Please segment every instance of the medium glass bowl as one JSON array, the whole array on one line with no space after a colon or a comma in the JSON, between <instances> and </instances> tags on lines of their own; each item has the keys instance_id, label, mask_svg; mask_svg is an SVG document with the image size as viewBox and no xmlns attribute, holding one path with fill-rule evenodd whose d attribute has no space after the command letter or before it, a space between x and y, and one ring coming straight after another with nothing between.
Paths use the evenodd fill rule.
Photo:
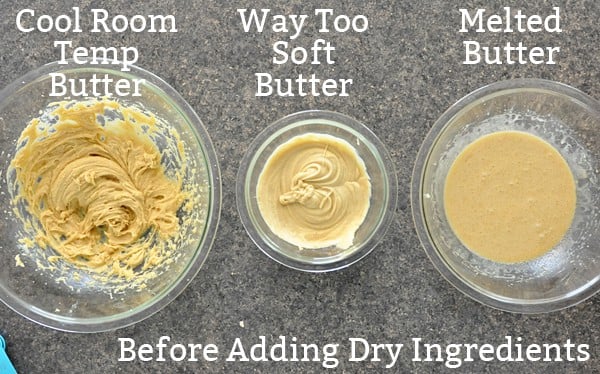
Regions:
<instances>
[{"instance_id":1,"label":"medium glass bowl","mask_svg":"<svg viewBox=\"0 0 600 374\"><path fill-rule=\"evenodd\" d=\"M600 289L600 103L572 87L551 81L534 79L518 79L495 83L477 90L463 98L447 110L436 122L427 136L418 154L412 178L411 197L413 216L419 238L433 264L448 281L461 291L479 302L502 310L525 313L549 312L573 305L591 296ZM568 163L576 182L577 203L573 223L561 242L543 256L530 261L513 264L503 264L484 259L469 251L454 234L445 215L443 193L446 176L455 158L467 145L484 135L503 130L523 131L537 136L554 146Z\"/></svg>"},{"instance_id":2,"label":"medium glass bowl","mask_svg":"<svg viewBox=\"0 0 600 374\"><path fill-rule=\"evenodd\" d=\"M285 117L270 125L254 139L241 163L237 178L236 191L238 210L242 221L250 237L265 254L274 260L293 269L311 272L320 272L336 270L349 266L369 254L382 239L392 220L397 200L397 181L392 161L383 144L366 126L347 116L330 111L310 110L296 113ZM343 250L333 247L314 249L301 249L297 246L283 240L272 232L260 213L256 197L258 179L268 159L275 149L292 138L307 133L327 134L346 141L352 145L364 162L371 182L371 191L370 206L365 219L355 234L353 245Z\"/></svg>"},{"instance_id":3,"label":"medium glass bowl","mask_svg":"<svg viewBox=\"0 0 600 374\"><path fill-rule=\"evenodd\" d=\"M220 176L216 155L207 132L197 115L179 94L160 78L138 67L132 67L130 72L122 72L118 66L104 65L74 64L62 65L55 62L38 68L5 87L0 94L0 214L0 299L18 313L40 324L60 330L76 332L97 332L115 329L135 323L158 311L180 294L198 272L207 256L215 236L220 214L221 189ZM49 97L52 82L49 73L61 72L68 78L90 78L95 74L113 79L145 79L141 86L141 97L115 97L122 105L134 105L154 113L160 120L165 131L158 146L160 150L174 140L169 129L175 129L181 137L188 166L183 182L184 186L194 185L193 190L204 197L194 201L188 217L181 217L185 213L178 212L181 224L175 244L176 250L171 263L164 263L153 269L158 276L147 281L144 289L127 289L119 279L110 279L104 284L94 279L92 272L74 267L65 261L58 261L59 271L48 266L48 257L55 253L50 249L26 248L21 239L31 239L31 233L23 227L23 222L14 215L10 194L15 190L15 174L9 167L16 150L18 138L31 119L38 117L48 104L65 98ZM168 174L181 165L163 154L162 164ZM71 97L70 100L89 100L90 97ZM24 266L18 266L17 254Z\"/></svg>"}]
</instances>

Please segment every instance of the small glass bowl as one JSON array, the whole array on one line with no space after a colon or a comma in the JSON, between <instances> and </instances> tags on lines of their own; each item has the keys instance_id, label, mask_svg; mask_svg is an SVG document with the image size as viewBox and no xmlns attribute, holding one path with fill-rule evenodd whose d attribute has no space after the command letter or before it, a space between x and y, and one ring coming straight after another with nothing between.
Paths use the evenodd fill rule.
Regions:
<instances>
[{"instance_id":1,"label":"small glass bowl","mask_svg":"<svg viewBox=\"0 0 600 374\"><path fill-rule=\"evenodd\" d=\"M571 306L591 296L600 288L600 103L572 87L551 81L535 79L518 79L494 83L471 93L449 108L436 122L427 136L418 154L412 178L411 189L412 210L418 236L427 254L435 266L448 281L465 294L486 305L506 311L525 313L549 312ZM502 264L485 259L469 251L454 234L445 215L443 195L445 181L450 167L457 156L466 146L482 136L495 132L508 130L523 131L539 137L554 146L568 163L576 182L577 201L574 221L562 241L543 256L530 261L513 264Z\"/></svg>"},{"instance_id":2,"label":"small glass bowl","mask_svg":"<svg viewBox=\"0 0 600 374\"><path fill-rule=\"evenodd\" d=\"M310 272L322 272L342 269L358 261L370 253L383 237L392 220L397 200L397 181L392 161L383 144L366 126L348 116L329 111L311 110L296 113L285 117L275 122L264 130L254 139L241 163L237 177L236 192L238 209L242 222L251 238L267 256L284 265L294 269ZM280 238L272 232L261 215L256 198L258 179L268 159L275 149L292 138L307 133L327 134L346 141L353 146L364 162L371 182L371 193L370 206L365 219L355 234L353 246L343 250L333 247L314 249L302 249Z\"/></svg>"},{"instance_id":3,"label":"small glass bowl","mask_svg":"<svg viewBox=\"0 0 600 374\"><path fill-rule=\"evenodd\" d=\"M208 134L201 121L187 102L167 83L153 74L135 66L128 72L121 71L119 65L61 64L54 62L34 70L5 87L0 93L0 190L0 202L3 207L0 219L0 299L11 308L30 320L55 329L74 332L98 332L116 329L141 321L164 307L183 291L198 272L207 257L215 236L220 214L221 194L220 174L216 155ZM87 83L94 75L105 76L114 81L121 79L128 80L133 88L133 79L143 79L139 86L142 97L114 97L123 105L134 105L154 113L165 125L165 129L175 129L180 134L188 165L183 180L183 185L202 192L202 199L190 203L193 207L188 218L181 226L176 241L176 256L155 267L156 277L147 281L142 289L121 289L119 283L94 281L93 272L75 267L64 261L60 261L60 275L50 267L39 267L36 263L45 263L53 252L39 248L25 248L19 239L26 238L33 239L21 220L13 214L10 195L14 178L9 168L20 134L32 119L38 117L50 102L65 100L90 100L94 97L73 97L69 98L51 97L52 88L50 73L63 73L67 79L86 79ZM166 164L161 160L168 174L176 163ZM172 136L165 134L165 143L172 140ZM15 261L20 257L24 266ZM159 149L165 145L156 143Z\"/></svg>"}]
</instances>

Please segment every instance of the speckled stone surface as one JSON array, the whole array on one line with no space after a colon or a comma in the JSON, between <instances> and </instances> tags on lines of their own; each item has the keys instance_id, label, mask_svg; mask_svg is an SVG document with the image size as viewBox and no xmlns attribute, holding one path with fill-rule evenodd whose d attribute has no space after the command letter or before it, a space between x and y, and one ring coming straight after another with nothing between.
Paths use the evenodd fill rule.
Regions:
<instances>
[{"instance_id":1,"label":"speckled stone surface","mask_svg":"<svg viewBox=\"0 0 600 374\"><path fill-rule=\"evenodd\" d=\"M222 215L216 241L202 271L175 301L143 322L116 331L86 335L58 332L32 323L0 303L0 332L8 342L7 352L20 373L277 372L317 372L324 370L320 362L225 362L228 350L237 336L249 347L263 334L272 343L281 335L298 338L298 343L340 343L338 372L384 372L385 362L348 362L350 337L362 337L373 343L405 343L417 336L431 343L503 343L506 335L522 337L524 343L590 344L588 362L556 362L512 363L475 361L464 363L456 372L510 372L583 373L600 372L598 315L600 300L598 296L566 310L545 315L510 314L485 307L461 294L440 276L423 252L412 224L409 188L414 159L430 126L452 103L479 87L500 80L518 77L539 77L567 83L600 100L600 85L597 47L600 42L599 1L560 1L562 34L461 34L459 8L484 8L494 12L519 2L481 1L352 1L326 2L337 14L366 14L371 25L366 33L331 34L328 38L336 47L336 65L272 65L272 42L284 38L271 32L244 34L236 9L243 7L271 7L273 12L313 14L313 9L324 6L321 1L267 2L229 2L191 1L131 2L86 0L78 3L86 16L93 7L123 14L174 14L179 32L175 34L100 34L20 33L15 26L15 15L23 6L11 1L0 1L0 84L2 88L28 71L60 57L53 40L69 39L77 46L137 46L141 55L138 65L160 76L181 93L203 120L218 153L223 183ZM247 236L236 210L234 188L238 165L252 139L270 123L283 116L304 109L327 109L345 113L366 124L386 144L395 164L399 185L399 200L393 225L375 251L362 261L343 271L316 275L289 270L264 256ZM469 36L483 43L519 42L540 46L561 46L556 65L463 65L462 41ZM179 343L217 344L222 352L216 362L145 362L119 363L118 337L134 338L138 344L155 344L162 334ZM315 73L320 77L355 79L348 97L255 97L255 72L268 72L281 77ZM448 370L441 362L412 362L409 346L390 372L442 372ZM68 12L73 3L30 1L26 4L37 12L55 15ZM523 13L549 14L552 4L541 0L526 2ZM305 46L319 36L312 26L295 42Z\"/></svg>"}]
</instances>

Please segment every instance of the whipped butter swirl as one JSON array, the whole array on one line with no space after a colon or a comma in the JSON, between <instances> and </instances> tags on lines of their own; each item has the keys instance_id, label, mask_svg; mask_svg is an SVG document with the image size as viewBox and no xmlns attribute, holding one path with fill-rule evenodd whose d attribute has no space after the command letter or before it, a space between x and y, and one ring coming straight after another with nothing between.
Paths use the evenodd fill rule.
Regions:
<instances>
[{"instance_id":1,"label":"whipped butter swirl","mask_svg":"<svg viewBox=\"0 0 600 374\"><path fill-rule=\"evenodd\" d=\"M278 147L269 158L258 180L257 198L260 211L270 229L280 238L301 248L314 249L334 246L344 250L353 244L355 233L363 222L368 211L371 193L370 180L363 161L352 146L343 140L324 134L310 133L295 137Z\"/></svg>"},{"instance_id":2,"label":"whipped butter swirl","mask_svg":"<svg viewBox=\"0 0 600 374\"><path fill-rule=\"evenodd\" d=\"M33 120L23 132L19 141L20 146L10 166L16 171L18 187L13 203L26 206L28 213L20 217L33 236L33 241L41 248L51 248L61 259L81 267L127 278L133 277L135 268L150 268L163 261L168 251L166 239L176 236L180 225L177 212L185 199L182 189L182 170L177 170L169 179L161 163L161 154L148 135L156 130L156 117L133 107L123 106L114 101L104 99L79 102L61 102L51 105L44 115Z\"/></svg>"}]
</instances>

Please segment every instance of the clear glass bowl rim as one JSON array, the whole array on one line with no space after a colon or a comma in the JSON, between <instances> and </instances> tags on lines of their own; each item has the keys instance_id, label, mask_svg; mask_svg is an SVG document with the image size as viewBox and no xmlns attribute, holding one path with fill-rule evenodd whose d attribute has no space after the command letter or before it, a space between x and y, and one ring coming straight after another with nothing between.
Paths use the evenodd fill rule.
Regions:
<instances>
[{"instance_id":1,"label":"clear glass bowl rim","mask_svg":"<svg viewBox=\"0 0 600 374\"><path fill-rule=\"evenodd\" d=\"M478 102L511 92L535 91L561 95L575 101L581 106L600 114L600 102L572 86L549 80L533 78L520 78L496 82L482 87L468 94L447 109L434 124L428 133L419 150L415 163L411 180L411 209L416 232L423 248L436 269L445 279L461 292L474 300L490 307L504 311L524 314L545 313L556 311L575 305L591 297L600 290L600 274L591 282L587 283L585 287L573 291L563 297L550 299L534 300L507 298L488 293L483 289L466 281L450 267L436 247L427 226L423 208L423 178L429 161L430 153L449 123L466 108Z\"/></svg>"},{"instance_id":2,"label":"clear glass bowl rim","mask_svg":"<svg viewBox=\"0 0 600 374\"><path fill-rule=\"evenodd\" d=\"M287 267L305 272L318 273L340 270L349 266L359 261L373 251L383 238L393 219L398 197L397 177L392 160L385 146L377 136L365 125L352 117L333 111L311 109L290 114L275 121L259 133L252 142L241 162L236 180L236 199L238 212L242 222L249 236L259 249L267 256L273 260ZM251 171L249 167L257 156L257 152L273 134L281 132L299 121L315 121L324 120L337 123L361 134L364 139L368 140L378 153L376 156L381 160L384 168L383 173L386 177L387 197L387 202L374 233L360 248L340 260L317 264L293 259L272 248L254 226L247 206L246 195L247 188L246 181Z\"/></svg>"},{"instance_id":3,"label":"clear glass bowl rim","mask_svg":"<svg viewBox=\"0 0 600 374\"><path fill-rule=\"evenodd\" d=\"M130 71L122 72L118 64L74 64L73 60L68 60L68 64L60 64L57 60L30 71L6 86L0 92L0 105L21 88L51 73L61 72L66 73L76 71L117 74L124 77L145 79L148 83L155 87L164 99L171 101L170 104L189 120L190 127L204 151L210 190L209 206L204 235L194 257L179 277L164 291L152 299L128 311L110 316L93 318L73 318L58 316L41 310L23 301L0 285L0 300L11 309L26 318L43 326L66 332L87 333L110 331L132 325L145 319L162 309L177 297L191 282L204 264L215 238L220 217L221 203L221 176L216 153L208 132L199 117L181 95L166 82L152 73L138 66L130 66Z\"/></svg>"}]
</instances>

